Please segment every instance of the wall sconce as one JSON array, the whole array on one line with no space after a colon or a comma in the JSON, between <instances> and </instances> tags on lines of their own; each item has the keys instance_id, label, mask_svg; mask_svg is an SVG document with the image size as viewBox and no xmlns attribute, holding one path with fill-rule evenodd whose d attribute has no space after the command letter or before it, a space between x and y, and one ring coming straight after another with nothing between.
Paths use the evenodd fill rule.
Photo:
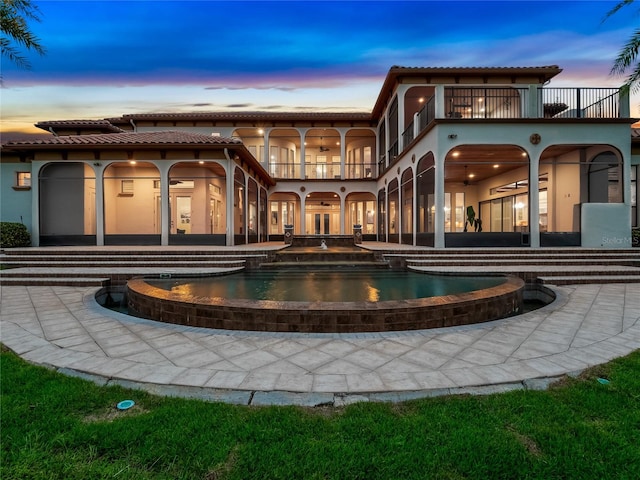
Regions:
<instances>
[{"instance_id":1,"label":"wall sconce","mask_svg":"<svg viewBox=\"0 0 640 480\"><path fill-rule=\"evenodd\" d=\"M93 165L97 167L101 166L101 163L99 162L94 162Z\"/></svg>"},{"instance_id":2,"label":"wall sconce","mask_svg":"<svg viewBox=\"0 0 640 480\"><path fill-rule=\"evenodd\" d=\"M449 134L448 137L449 139L453 139L452 140L457 138L457 134Z\"/></svg>"}]
</instances>

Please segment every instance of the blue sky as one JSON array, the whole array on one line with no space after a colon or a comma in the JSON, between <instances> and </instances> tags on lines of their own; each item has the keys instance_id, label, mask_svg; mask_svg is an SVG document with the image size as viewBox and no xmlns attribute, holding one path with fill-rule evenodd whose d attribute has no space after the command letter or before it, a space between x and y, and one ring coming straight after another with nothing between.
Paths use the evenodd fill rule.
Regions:
<instances>
[{"instance_id":1,"label":"blue sky","mask_svg":"<svg viewBox=\"0 0 640 480\"><path fill-rule=\"evenodd\" d=\"M633 4L603 22L605 15L618 1L377 1L256 1L139 1L35 0L41 12L41 22L30 25L47 50L46 56L28 55L33 68L25 72L2 60L2 131L26 131L38 120L104 118L129 113L228 110L306 110L367 111L371 109L390 66L537 66L557 64L565 70L552 84L558 86L619 86L624 79L608 75L615 57L638 25L638 6ZM632 100L632 113L639 117L637 97Z\"/></svg>"}]
</instances>

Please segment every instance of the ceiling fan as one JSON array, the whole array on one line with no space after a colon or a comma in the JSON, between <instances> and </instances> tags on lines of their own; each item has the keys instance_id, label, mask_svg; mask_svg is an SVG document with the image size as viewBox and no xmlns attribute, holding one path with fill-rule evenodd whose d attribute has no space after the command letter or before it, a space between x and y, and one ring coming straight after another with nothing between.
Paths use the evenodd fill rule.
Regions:
<instances>
[{"instance_id":1,"label":"ceiling fan","mask_svg":"<svg viewBox=\"0 0 640 480\"><path fill-rule=\"evenodd\" d=\"M322 136L320 140L320 144L319 151L322 152L326 152L330 150L328 147L323 146L323 138Z\"/></svg>"}]
</instances>

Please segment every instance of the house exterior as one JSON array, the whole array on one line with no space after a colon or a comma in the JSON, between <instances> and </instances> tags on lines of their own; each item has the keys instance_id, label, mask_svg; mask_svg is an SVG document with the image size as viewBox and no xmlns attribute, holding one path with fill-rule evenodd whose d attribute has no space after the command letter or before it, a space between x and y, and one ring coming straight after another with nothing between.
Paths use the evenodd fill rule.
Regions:
<instances>
[{"instance_id":1,"label":"house exterior","mask_svg":"<svg viewBox=\"0 0 640 480\"><path fill-rule=\"evenodd\" d=\"M638 225L637 180L640 161L640 138L632 132L628 97L618 88L554 88L551 81L562 71L558 66L477 68L411 68L394 66L389 70L372 111L359 113L305 112L234 112L137 114L99 120L64 120L39 122L37 126L54 134L37 140L7 142L3 144L0 217L1 221L21 221L30 229L33 245L235 245L283 239L287 229L295 235L352 235L356 225L365 240L434 247L515 246L572 246L621 248L631 246L631 228Z\"/></svg>"}]
</instances>

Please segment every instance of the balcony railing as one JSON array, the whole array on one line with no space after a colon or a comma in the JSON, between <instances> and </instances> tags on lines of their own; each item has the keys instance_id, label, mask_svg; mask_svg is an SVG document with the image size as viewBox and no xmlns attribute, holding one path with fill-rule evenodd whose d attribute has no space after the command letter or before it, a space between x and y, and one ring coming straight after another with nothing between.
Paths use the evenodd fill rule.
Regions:
<instances>
[{"instance_id":1,"label":"balcony railing","mask_svg":"<svg viewBox=\"0 0 640 480\"><path fill-rule=\"evenodd\" d=\"M544 87L538 88L535 103L537 111L531 112L531 92L530 88L512 87L482 88L465 87L444 87L444 116L450 119L488 119L559 118L593 118L604 119L620 117L620 90L616 88L552 88ZM435 96L432 96L417 114L418 132L423 132L436 119ZM416 133L414 122L411 122L402 134L402 151L406 149L414 139ZM398 153L398 145L396 141L388 151L389 165ZM379 163L379 172L387 168L386 157L381 156Z\"/></svg>"},{"instance_id":2,"label":"balcony railing","mask_svg":"<svg viewBox=\"0 0 640 480\"><path fill-rule=\"evenodd\" d=\"M445 116L449 118L472 119L527 118L527 99L529 88L503 87L494 88L446 87L445 92Z\"/></svg>"},{"instance_id":3,"label":"balcony railing","mask_svg":"<svg viewBox=\"0 0 640 480\"><path fill-rule=\"evenodd\" d=\"M540 116L547 118L619 118L619 88L538 88L539 105L543 108Z\"/></svg>"},{"instance_id":4,"label":"balcony railing","mask_svg":"<svg viewBox=\"0 0 640 480\"><path fill-rule=\"evenodd\" d=\"M301 179L301 165L292 163L275 163L273 162L269 164L269 173L271 177L278 179Z\"/></svg>"},{"instance_id":5,"label":"balcony railing","mask_svg":"<svg viewBox=\"0 0 640 480\"><path fill-rule=\"evenodd\" d=\"M353 163L345 165L345 179L369 179L377 177L376 166L374 163Z\"/></svg>"},{"instance_id":6,"label":"balcony railing","mask_svg":"<svg viewBox=\"0 0 640 480\"><path fill-rule=\"evenodd\" d=\"M305 166L305 178L310 179L341 179L341 168L340 164L336 164L318 163L313 164L307 163Z\"/></svg>"}]
</instances>

